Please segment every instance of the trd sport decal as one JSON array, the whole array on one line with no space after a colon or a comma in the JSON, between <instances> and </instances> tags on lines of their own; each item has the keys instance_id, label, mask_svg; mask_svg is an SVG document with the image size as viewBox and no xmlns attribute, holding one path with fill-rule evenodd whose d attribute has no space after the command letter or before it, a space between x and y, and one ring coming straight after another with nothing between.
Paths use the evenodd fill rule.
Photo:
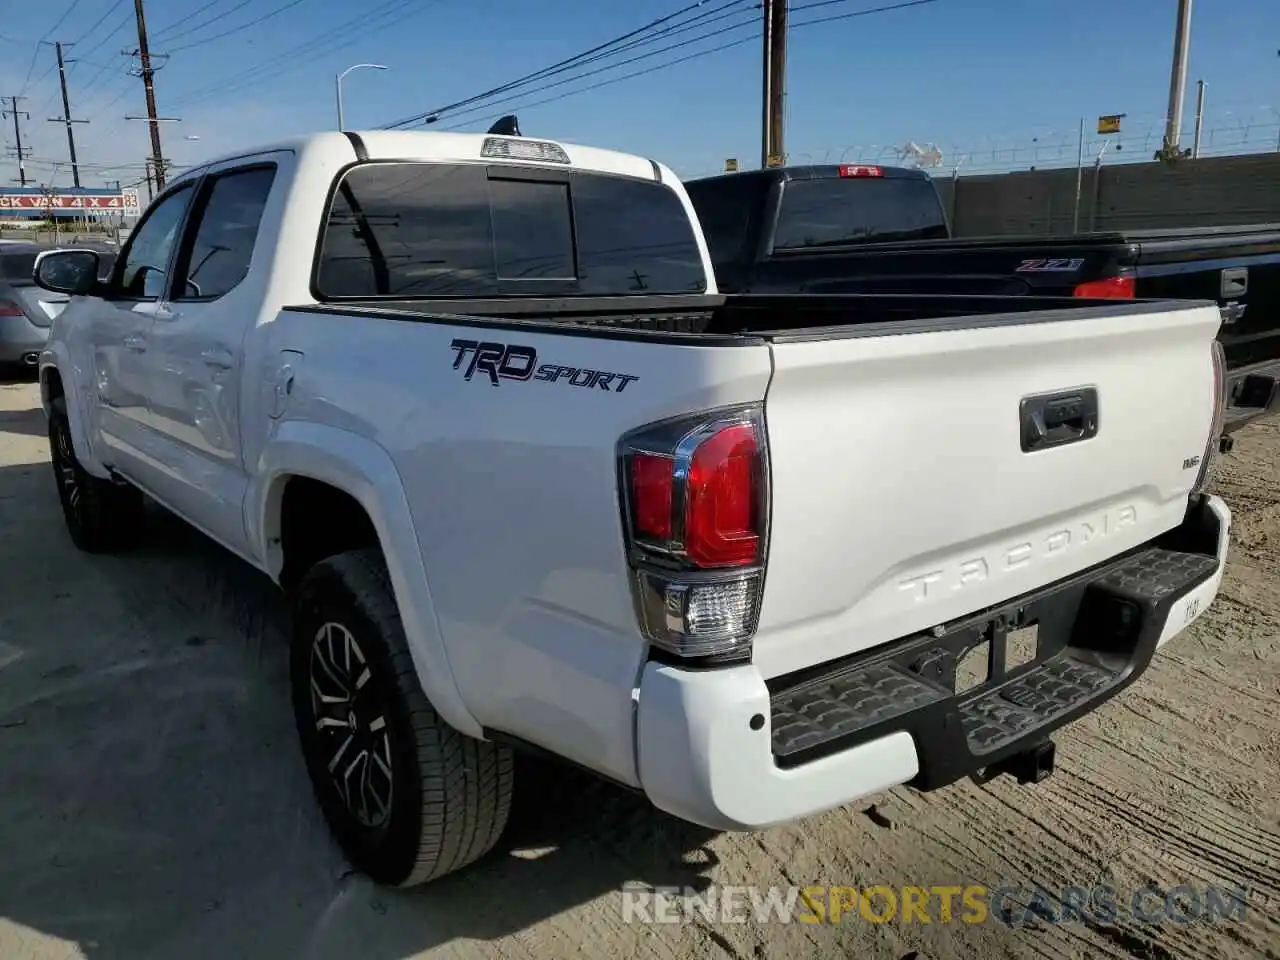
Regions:
<instances>
[{"instance_id":1,"label":"trd sport decal","mask_svg":"<svg viewBox=\"0 0 1280 960\"><path fill-rule=\"evenodd\" d=\"M451 344L456 356L451 367L456 370L464 367L464 379L470 382L477 373L486 375L493 386L498 386L502 380L525 381L534 380L555 383L566 382L572 386L620 393L639 377L612 372L547 363L539 365L536 350L532 347L490 342L454 339Z\"/></svg>"}]
</instances>

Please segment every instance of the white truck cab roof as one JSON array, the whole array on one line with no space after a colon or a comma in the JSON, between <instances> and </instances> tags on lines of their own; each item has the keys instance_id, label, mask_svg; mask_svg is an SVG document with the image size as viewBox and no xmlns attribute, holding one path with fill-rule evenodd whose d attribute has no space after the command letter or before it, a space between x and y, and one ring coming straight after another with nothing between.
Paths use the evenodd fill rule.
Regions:
<instances>
[{"instance_id":1,"label":"white truck cab roof","mask_svg":"<svg viewBox=\"0 0 1280 960\"><path fill-rule=\"evenodd\" d=\"M419 162L530 162L545 163L550 167L562 166L585 171L669 182L679 181L666 165L636 155L540 138L459 132L395 131L374 130L368 131L324 132L286 139L258 147L251 151L225 154L184 171L174 181L198 175L206 169L253 156L282 152L304 154L316 151L339 151L349 155L355 142L361 144L368 161L405 160Z\"/></svg>"}]
</instances>

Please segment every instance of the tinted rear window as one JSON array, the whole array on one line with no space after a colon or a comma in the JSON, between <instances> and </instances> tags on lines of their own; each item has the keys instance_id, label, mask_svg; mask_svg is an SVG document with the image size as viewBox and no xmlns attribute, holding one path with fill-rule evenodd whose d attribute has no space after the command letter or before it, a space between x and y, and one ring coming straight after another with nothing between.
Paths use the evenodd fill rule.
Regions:
<instances>
[{"instance_id":1,"label":"tinted rear window","mask_svg":"<svg viewBox=\"0 0 1280 960\"><path fill-rule=\"evenodd\" d=\"M760 199L760 193L763 183L749 176L730 175L686 184L686 189L698 215L712 259L718 264L736 259L742 253L750 232L752 214Z\"/></svg>"},{"instance_id":2,"label":"tinted rear window","mask_svg":"<svg viewBox=\"0 0 1280 960\"><path fill-rule=\"evenodd\" d=\"M382 163L356 167L345 176L335 194L320 249L316 281L317 292L328 298L548 296L698 293L706 290L706 278L690 221L677 195L663 184L573 171L549 173L506 166L412 163Z\"/></svg>"},{"instance_id":3,"label":"tinted rear window","mask_svg":"<svg viewBox=\"0 0 1280 960\"><path fill-rule=\"evenodd\" d=\"M790 249L860 242L882 242L947 238L947 229L942 209L932 183L927 180L885 177L788 181L784 187L774 241L774 249Z\"/></svg>"},{"instance_id":4,"label":"tinted rear window","mask_svg":"<svg viewBox=\"0 0 1280 960\"><path fill-rule=\"evenodd\" d=\"M36 252L22 252L20 253L0 253L0 278L9 283L32 283Z\"/></svg>"}]
</instances>

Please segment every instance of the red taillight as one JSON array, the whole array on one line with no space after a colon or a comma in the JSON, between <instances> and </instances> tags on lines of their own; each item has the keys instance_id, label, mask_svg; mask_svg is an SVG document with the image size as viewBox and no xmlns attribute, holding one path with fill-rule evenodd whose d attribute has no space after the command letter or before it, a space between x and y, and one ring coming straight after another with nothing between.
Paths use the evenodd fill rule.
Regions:
<instances>
[{"instance_id":1,"label":"red taillight","mask_svg":"<svg viewBox=\"0 0 1280 960\"><path fill-rule=\"evenodd\" d=\"M746 566L757 562L760 552L760 499L758 487L760 448L754 422L726 422L701 424L678 439L672 452L635 451L626 456L632 532L639 545L673 553L692 566L705 569Z\"/></svg>"},{"instance_id":2,"label":"red taillight","mask_svg":"<svg viewBox=\"0 0 1280 960\"><path fill-rule=\"evenodd\" d=\"M0 317L6 317L25 316L24 311L15 303L11 301L0 299Z\"/></svg>"},{"instance_id":3,"label":"red taillight","mask_svg":"<svg viewBox=\"0 0 1280 960\"><path fill-rule=\"evenodd\" d=\"M1073 296L1079 298L1126 299L1135 298L1136 288L1135 276L1129 275L1120 276L1078 284L1074 289Z\"/></svg>"},{"instance_id":4,"label":"red taillight","mask_svg":"<svg viewBox=\"0 0 1280 960\"><path fill-rule=\"evenodd\" d=\"M689 559L700 567L744 566L756 562L759 551L758 513L755 494L755 479L758 450L754 426L750 424L739 424L721 429L699 445L692 456L687 482L685 529L685 552Z\"/></svg>"},{"instance_id":5,"label":"red taillight","mask_svg":"<svg viewBox=\"0 0 1280 960\"><path fill-rule=\"evenodd\" d=\"M651 425L625 436L619 448L626 538L641 630L651 643L682 658L738 658L749 655L759 609L765 555L768 501L766 455L762 410L740 408Z\"/></svg>"},{"instance_id":6,"label":"red taillight","mask_svg":"<svg viewBox=\"0 0 1280 960\"><path fill-rule=\"evenodd\" d=\"M841 165L839 168L839 177L844 178L879 177L883 177L883 170L879 166L869 165Z\"/></svg>"},{"instance_id":7,"label":"red taillight","mask_svg":"<svg viewBox=\"0 0 1280 960\"><path fill-rule=\"evenodd\" d=\"M672 533L673 458L647 453L635 453L630 460L630 479L635 533L642 537L660 541L670 540Z\"/></svg>"}]
</instances>

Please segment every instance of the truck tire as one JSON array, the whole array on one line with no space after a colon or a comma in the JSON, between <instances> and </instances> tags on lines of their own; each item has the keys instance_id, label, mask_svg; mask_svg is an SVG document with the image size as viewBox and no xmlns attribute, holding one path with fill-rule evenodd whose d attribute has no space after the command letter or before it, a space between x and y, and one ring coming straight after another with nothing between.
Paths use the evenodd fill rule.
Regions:
<instances>
[{"instance_id":1,"label":"truck tire","mask_svg":"<svg viewBox=\"0 0 1280 960\"><path fill-rule=\"evenodd\" d=\"M52 400L48 426L51 461L65 523L73 543L81 550L91 553L105 553L123 549L135 541L143 520L144 503L141 493L132 486L93 476L84 470L75 455L64 397Z\"/></svg>"},{"instance_id":2,"label":"truck tire","mask_svg":"<svg viewBox=\"0 0 1280 960\"><path fill-rule=\"evenodd\" d=\"M307 769L321 810L342 851L355 868L382 885L408 887L435 879L474 862L495 846L510 814L514 761L509 747L464 736L439 717L423 693L412 661L382 555L376 548L341 553L316 564L297 586L290 673L295 717Z\"/></svg>"}]
</instances>

